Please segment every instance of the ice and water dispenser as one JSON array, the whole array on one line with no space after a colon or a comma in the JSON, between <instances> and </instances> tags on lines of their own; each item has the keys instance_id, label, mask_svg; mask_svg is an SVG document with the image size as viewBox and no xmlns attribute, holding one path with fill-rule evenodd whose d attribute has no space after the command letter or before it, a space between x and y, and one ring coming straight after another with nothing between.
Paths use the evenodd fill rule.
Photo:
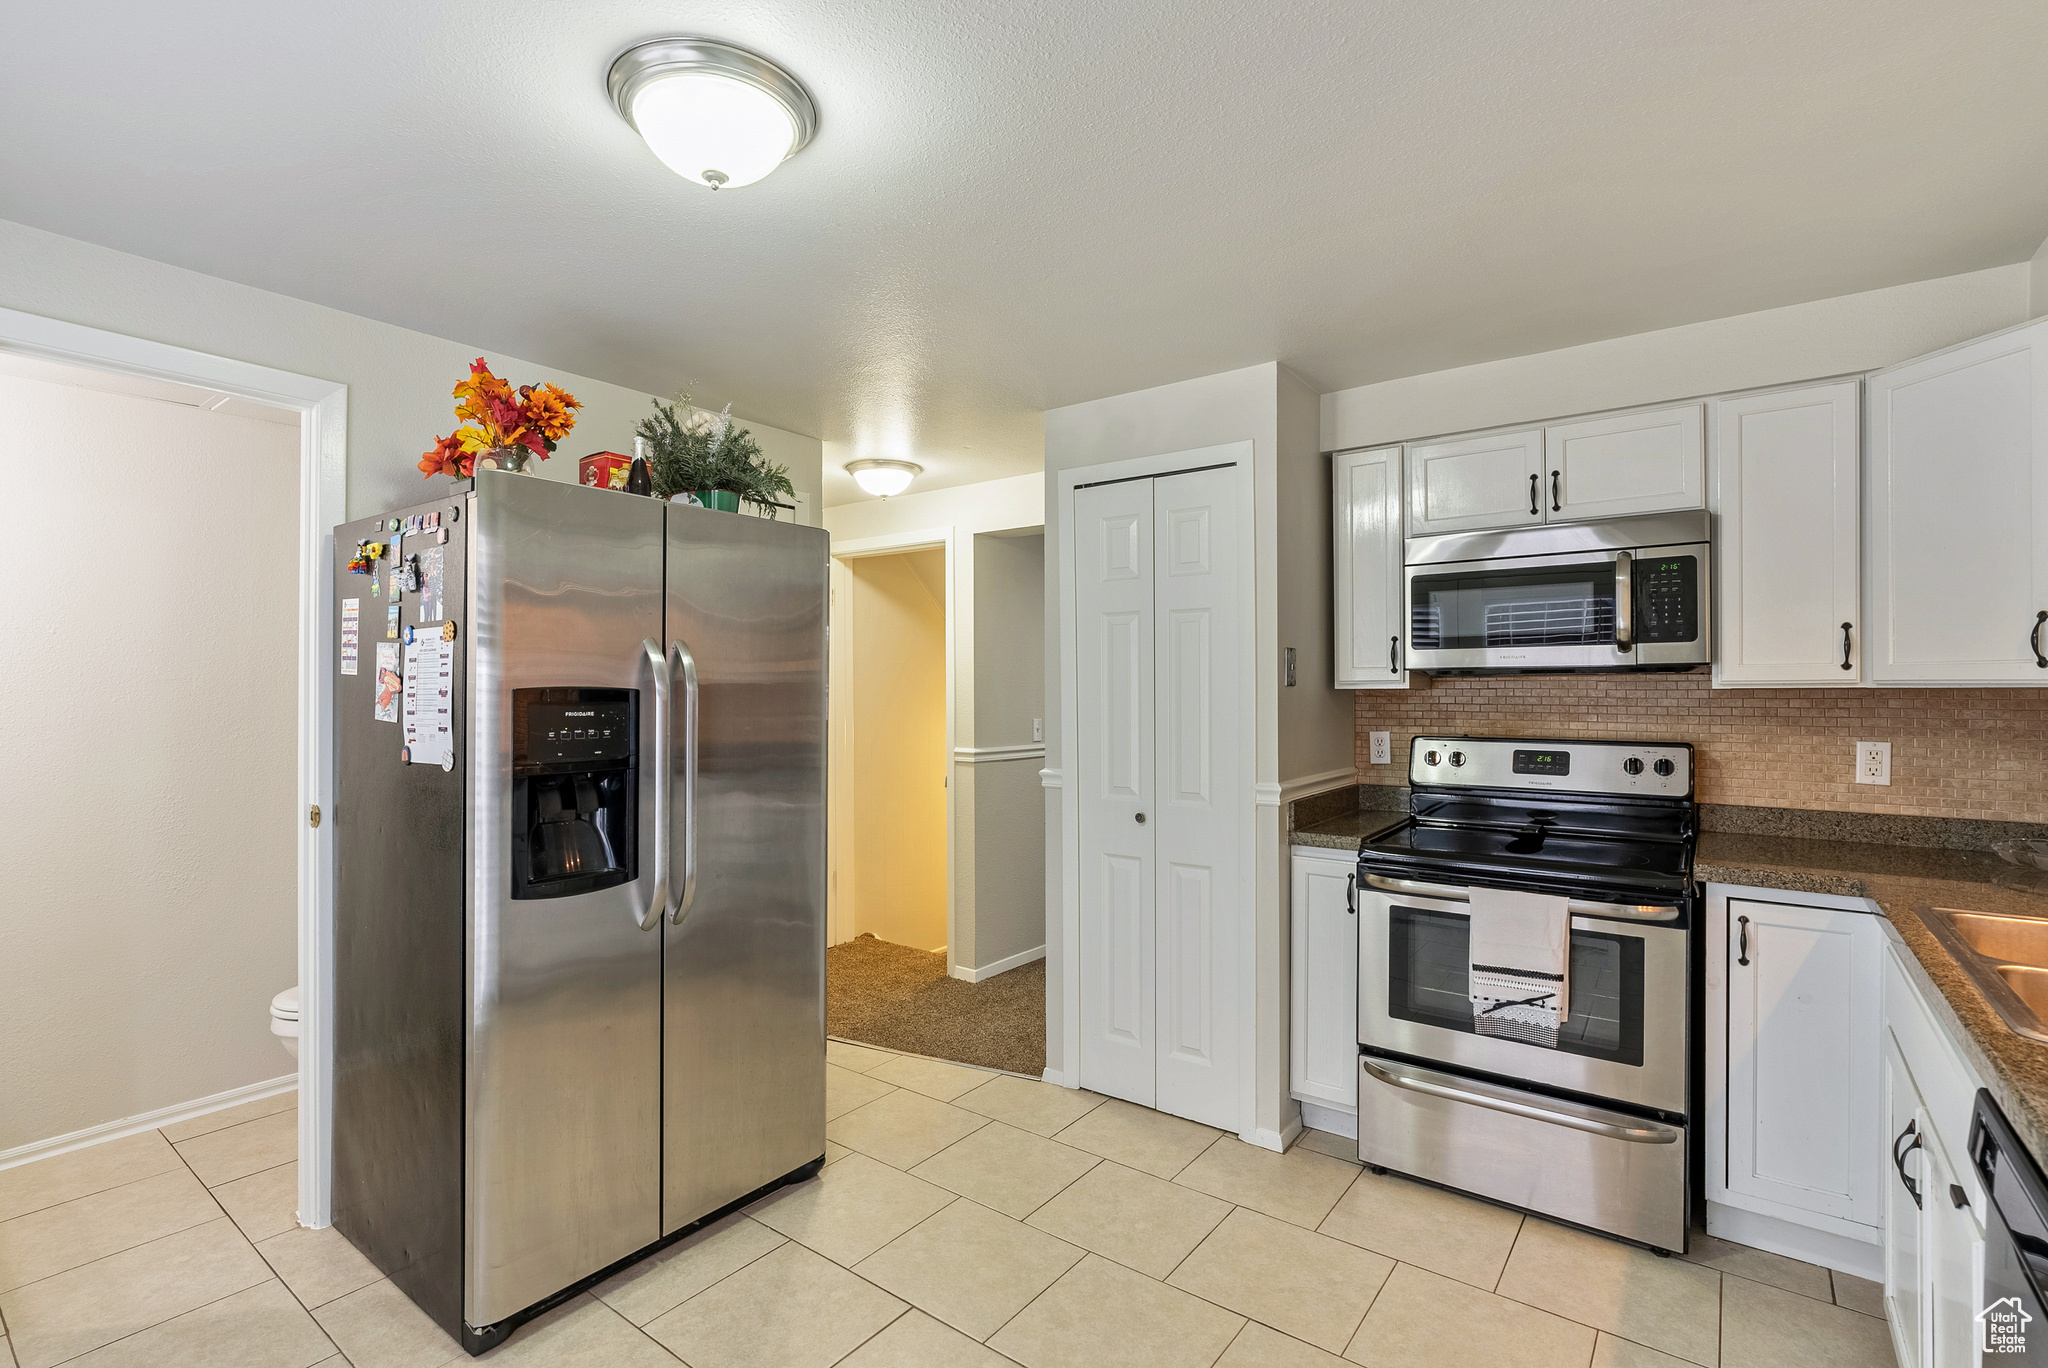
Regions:
<instances>
[{"instance_id":1,"label":"ice and water dispenser","mask_svg":"<svg viewBox=\"0 0 2048 1368\"><path fill-rule=\"evenodd\" d=\"M552 687L513 691L512 898L545 899L585 893L633 881L637 874L638 698L636 689Z\"/></svg>"}]
</instances>

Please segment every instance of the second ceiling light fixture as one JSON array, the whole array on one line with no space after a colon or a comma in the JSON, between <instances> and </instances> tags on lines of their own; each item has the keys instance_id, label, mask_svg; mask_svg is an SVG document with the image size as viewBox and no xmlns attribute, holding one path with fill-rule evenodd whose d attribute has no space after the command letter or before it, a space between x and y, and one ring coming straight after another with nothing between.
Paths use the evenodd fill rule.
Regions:
<instances>
[{"instance_id":1,"label":"second ceiling light fixture","mask_svg":"<svg viewBox=\"0 0 2048 1368\"><path fill-rule=\"evenodd\" d=\"M795 77L763 56L707 37L674 37L643 42L622 53L611 66L606 83L614 106L664 164L681 176L716 190L747 185L762 179L808 143L818 127L817 109L809 93Z\"/></svg>"}]
</instances>

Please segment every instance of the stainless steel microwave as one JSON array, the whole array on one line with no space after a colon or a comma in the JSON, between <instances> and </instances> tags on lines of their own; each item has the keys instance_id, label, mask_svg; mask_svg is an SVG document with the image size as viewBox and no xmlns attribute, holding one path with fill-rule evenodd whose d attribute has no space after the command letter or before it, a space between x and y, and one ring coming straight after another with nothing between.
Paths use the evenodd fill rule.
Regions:
<instances>
[{"instance_id":1,"label":"stainless steel microwave","mask_svg":"<svg viewBox=\"0 0 2048 1368\"><path fill-rule=\"evenodd\" d=\"M1693 511L1568 524L1410 538L1405 544L1410 669L1433 674L1487 674L1690 670L1711 663L1709 514Z\"/></svg>"}]
</instances>

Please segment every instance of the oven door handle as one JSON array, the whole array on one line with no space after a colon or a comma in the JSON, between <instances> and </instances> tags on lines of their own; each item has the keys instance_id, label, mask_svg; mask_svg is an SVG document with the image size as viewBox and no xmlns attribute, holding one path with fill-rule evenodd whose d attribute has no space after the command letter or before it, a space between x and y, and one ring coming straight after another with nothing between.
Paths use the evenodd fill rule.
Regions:
<instances>
[{"instance_id":1,"label":"oven door handle","mask_svg":"<svg viewBox=\"0 0 2048 1368\"><path fill-rule=\"evenodd\" d=\"M1600 902L1588 902L1575 899L1569 901L1570 912L1576 914L1644 921L1669 921L1678 918L1679 910L1676 906L1651 905L1629 905ZM1404 893L1447 901L1470 901L1468 889L1388 877L1368 873L1363 876L1363 881L1368 887L1391 893Z\"/></svg>"},{"instance_id":2,"label":"oven door handle","mask_svg":"<svg viewBox=\"0 0 2048 1368\"><path fill-rule=\"evenodd\" d=\"M1361 1058L1362 1067L1372 1078L1394 1087L1627 1142L1642 1144L1673 1144L1684 1138L1679 1128L1636 1118L1606 1120L1619 1114L1596 1111L1588 1107L1573 1107L1569 1110L1539 1104L1509 1090L1469 1081L1449 1082L1446 1076L1409 1071L1371 1058Z\"/></svg>"}]
</instances>

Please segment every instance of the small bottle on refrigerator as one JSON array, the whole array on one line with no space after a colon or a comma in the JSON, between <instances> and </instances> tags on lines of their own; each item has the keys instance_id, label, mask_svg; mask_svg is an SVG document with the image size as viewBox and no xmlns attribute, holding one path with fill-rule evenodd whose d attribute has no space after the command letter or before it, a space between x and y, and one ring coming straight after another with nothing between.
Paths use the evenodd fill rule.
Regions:
<instances>
[{"instance_id":1,"label":"small bottle on refrigerator","mask_svg":"<svg viewBox=\"0 0 2048 1368\"><path fill-rule=\"evenodd\" d=\"M651 466L648 459L646 439L636 436L634 440L634 454L624 491L633 494L652 496Z\"/></svg>"}]
</instances>

